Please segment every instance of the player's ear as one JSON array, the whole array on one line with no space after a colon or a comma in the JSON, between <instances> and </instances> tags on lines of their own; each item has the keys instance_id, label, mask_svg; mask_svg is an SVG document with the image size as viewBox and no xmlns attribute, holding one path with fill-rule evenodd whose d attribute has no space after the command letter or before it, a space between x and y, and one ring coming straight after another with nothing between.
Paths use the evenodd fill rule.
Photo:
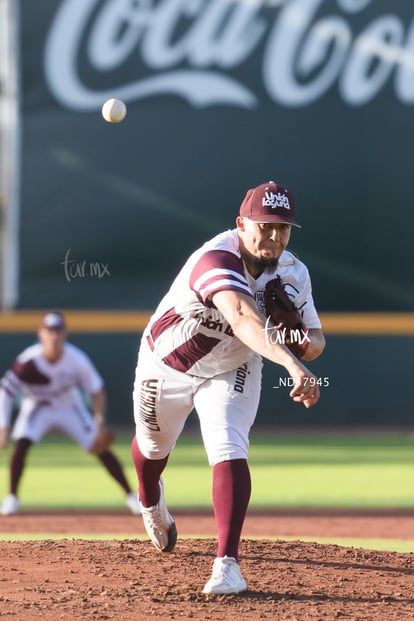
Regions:
<instances>
[{"instance_id":1,"label":"player's ear","mask_svg":"<svg viewBox=\"0 0 414 621\"><path fill-rule=\"evenodd\" d=\"M236 221L236 225L239 230L243 231L245 230L244 219L243 217L239 216L237 216Z\"/></svg>"}]
</instances>

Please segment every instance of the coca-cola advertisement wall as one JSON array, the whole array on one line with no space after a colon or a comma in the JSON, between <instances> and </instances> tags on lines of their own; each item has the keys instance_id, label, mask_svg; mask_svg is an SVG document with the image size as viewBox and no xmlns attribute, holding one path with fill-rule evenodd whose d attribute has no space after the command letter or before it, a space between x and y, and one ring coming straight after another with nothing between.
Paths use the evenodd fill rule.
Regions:
<instances>
[{"instance_id":1,"label":"coca-cola advertisement wall","mask_svg":"<svg viewBox=\"0 0 414 621\"><path fill-rule=\"evenodd\" d=\"M293 231L290 246L310 268L316 304L320 311L411 310L413 303L412 230L414 93L414 4L407 0L137 0L21 0L22 126L22 185L19 307L32 307L152 309L189 253L208 237L233 226L245 190L271 178L290 188L296 199L297 218L303 228ZM127 117L120 123L107 123L101 116L102 103L114 96L127 103Z\"/></svg>"}]
</instances>

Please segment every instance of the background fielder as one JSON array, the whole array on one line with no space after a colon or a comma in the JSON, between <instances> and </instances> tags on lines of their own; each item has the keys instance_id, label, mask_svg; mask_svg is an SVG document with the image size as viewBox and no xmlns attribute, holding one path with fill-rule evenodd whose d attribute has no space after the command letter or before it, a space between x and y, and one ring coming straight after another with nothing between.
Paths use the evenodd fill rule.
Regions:
<instances>
[{"instance_id":1,"label":"background fielder","mask_svg":"<svg viewBox=\"0 0 414 621\"><path fill-rule=\"evenodd\" d=\"M293 254L285 250L290 238L291 226L299 226L294 219L294 200L290 192L273 181L248 191L241 206L236 229L221 233L192 254L161 301L143 334L137 365L134 392L136 435L132 443L132 454L139 482L139 495L145 527L155 546L165 552L172 550L176 542L175 523L165 504L161 474L189 415L194 406L199 417L203 441L213 473L213 503L218 534L218 548L211 578L204 587L205 593L237 593L247 588L238 564L238 546L251 492L250 474L247 462L250 428L255 419L260 396L262 356L284 367L296 383L290 394L293 400L311 408L319 399L319 388L313 375L286 346L268 338L264 299L266 283L278 276L282 278L285 290L299 311L309 338L300 353L304 360L313 360L322 352L325 342L313 301L308 270Z\"/></svg>"},{"instance_id":2,"label":"background fielder","mask_svg":"<svg viewBox=\"0 0 414 621\"><path fill-rule=\"evenodd\" d=\"M84 449L96 455L108 472L124 490L128 507L135 514L140 513L136 495L132 491L118 459L108 448L113 436L105 429L105 404L106 400L103 379L87 355L77 347L66 342L66 330L64 316L59 312L50 312L43 317L38 332L39 342L25 349L17 358L14 364L0 382L0 448L7 448L13 407L16 396L21 396L20 408L12 433L12 439L16 442L10 463L10 490L0 507L0 515L15 514L19 510L18 487L24 470L26 457L31 445L38 442L52 429L59 429L71 437ZM91 398L92 417L79 389Z\"/></svg>"}]
</instances>

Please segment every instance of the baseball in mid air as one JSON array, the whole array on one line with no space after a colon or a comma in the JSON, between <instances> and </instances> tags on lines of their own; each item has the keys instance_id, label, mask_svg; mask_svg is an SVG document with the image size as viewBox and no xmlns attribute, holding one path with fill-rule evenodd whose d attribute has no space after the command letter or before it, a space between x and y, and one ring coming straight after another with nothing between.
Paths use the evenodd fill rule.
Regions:
<instances>
[{"instance_id":1,"label":"baseball in mid air","mask_svg":"<svg viewBox=\"0 0 414 621\"><path fill-rule=\"evenodd\" d=\"M110 123L118 123L124 120L126 116L127 112L127 108L125 103L121 100L116 98L111 98L104 103L102 107L102 115L105 120Z\"/></svg>"}]
</instances>

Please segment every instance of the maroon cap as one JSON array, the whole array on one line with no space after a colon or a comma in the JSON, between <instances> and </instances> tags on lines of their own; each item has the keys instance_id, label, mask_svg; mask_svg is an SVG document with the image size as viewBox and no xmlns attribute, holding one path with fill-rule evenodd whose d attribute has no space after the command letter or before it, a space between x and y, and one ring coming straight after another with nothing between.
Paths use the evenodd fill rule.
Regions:
<instances>
[{"instance_id":1,"label":"maroon cap","mask_svg":"<svg viewBox=\"0 0 414 621\"><path fill-rule=\"evenodd\" d=\"M290 191L273 181L269 181L247 191L246 195L240 207L240 216L257 222L268 223L287 223L301 228L299 224L294 220L295 210L295 204L293 196Z\"/></svg>"},{"instance_id":2,"label":"maroon cap","mask_svg":"<svg viewBox=\"0 0 414 621\"><path fill-rule=\"evenodd\" d=\"M42 318L40 326L47 329L54 330L63 330L65 327L65 321L63 315L58 311L52 311L45 314Z\"/></svg>"}]
</instances>

